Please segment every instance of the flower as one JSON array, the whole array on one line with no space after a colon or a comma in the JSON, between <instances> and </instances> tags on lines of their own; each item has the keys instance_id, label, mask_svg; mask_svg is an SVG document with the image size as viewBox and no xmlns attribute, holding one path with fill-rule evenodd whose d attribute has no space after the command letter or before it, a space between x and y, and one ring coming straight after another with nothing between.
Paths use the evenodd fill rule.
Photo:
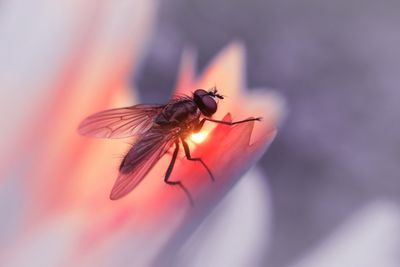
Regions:
<instances>
[{"instance_id":1,"label":"flower","mask_svg":"<svg viewBox=\"0 0 400 267\"><path fill-rule=\"evenodd\" d=\"M207 88L216 83L222 94L229 96L220 105L215 117L227 120L235 120L253 116L261 116L265 119L259 123L249 123L232 126L207 124L204 130L208 137L198 144L192 144L193 155L202 157L214 174L216 181L212 183L204 169L198 164L179 159L172 176L183 182L194 198L197 207L192 208L181 190L164 184L162 180L170 156L163 157L146 178L132 193L119 201L110 201L107 196L117 174L118 158L111 159L113 154L122 155L129 146L120 140L97 140L84 138L76 134L76 127L81 119L92 112L107 108L133 104L135 98L130 95L124 81L130 70L129 51L136 52L142 46L134 41L138 38L125 39L143 26L139 22L126 33L117 31L118 15L126 11L127 6L114 5L109 15L112 21L108 23L103 32L88 31L89 36L82 32L83 38L78 40L88 45L77 46L76 57L68 64L62 65L56 82L48 84L49 88L58 88L47 99L33 122L24 127L30 128L28 137L21 139L6 163L2 163L0 171L7 177L2 186L15 178L10 173L17 172L18 184L12 185L14 193L6 197L18 215L11 216L7 244L2 244L0 254L5 265L70 266L144 266L167 260L172 251L178 249L216 205L252 165L260 158L276 134L275 128L282 114L282 101L276 94L265 91L243 91L243 47L236 43L227 47L198 79L194 74L193 54L187 53L183 63L176 93L187 93L195 88ZM128 5L132 12L147 11L148 5L143 3ZM136 46L136 50L124 49Z\"/></svg>"},{"instance_id":2,"label":"flower","mask_svg":"<svg viewBox=\"0 0 400 267\"><path fill-rule=\"evenodd\" d=\"M98 266L110 259L120 265L132 264L136 266L161 265L182 246L185 241L224 196L254 163L259 159L273 139L276 133L276 125L282 112L281 99L274 93L262 91L254 92L248 98L245 92L236 91L241 87L232 85L222 92L228 96L232 95L231 101L216 114L216 118L229 108L241 119L255 113L264 117L263 123L247 123L234 126L218 125L213 128L209 124L205 129L208 137L200 144L192 145L193 155L202 158L211 170L217 180L212 183L206 170L198 163L186 161L182 154L172 173L172 180L180 180L189 191L195 202L195 208L191 207L184 192L178 187L172 187L162 182L163 177L172 156L168 155L161 159L134 191L111 205L113 206L104 216L96 218L95 226L89 224L81 241L89 247L91 251L95 251L100 241L114 235L113 242L108 242L95 253L88 256L85 266ZM232 77L244 76L240 71L243 63L243 47L238 44L233 44L227 47L199 79L189 79L186 72L182 71L179 80L191 85L186 87L178 87L176 94L187 94L194 88L201 88L206 78L216 74L223 84ZM248 101L249 109L235 107L235 100ZM185 62L183 70L191 70L191 62ZM128 244L129 250L122 250L119 244ZM227 114L223 120L230 121L232 115ZM82 248L78 248L76 254L80 253ZM223 67L229 65L229 70ZM226 104L221 101L220 106Z\"/></svg>"}]
</instances>

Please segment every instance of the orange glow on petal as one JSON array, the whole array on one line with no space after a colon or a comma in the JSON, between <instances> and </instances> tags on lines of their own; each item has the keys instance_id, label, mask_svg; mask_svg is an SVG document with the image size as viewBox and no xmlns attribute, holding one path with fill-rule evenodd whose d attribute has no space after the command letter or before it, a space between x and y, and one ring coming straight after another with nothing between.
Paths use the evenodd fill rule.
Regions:
<instances>
[{"instance_id":1,"label":"orange glow on petal","mask_svg":"<svg viewBox=\"0 0 400 267\"><path fill-rule=\"evenodd\" d=\"M191 139L194 143L199 144L203 142L207 137L208 136L208 132L203 131L201 132L192 134L191 137Z\"/></svg>"}]
</instances>

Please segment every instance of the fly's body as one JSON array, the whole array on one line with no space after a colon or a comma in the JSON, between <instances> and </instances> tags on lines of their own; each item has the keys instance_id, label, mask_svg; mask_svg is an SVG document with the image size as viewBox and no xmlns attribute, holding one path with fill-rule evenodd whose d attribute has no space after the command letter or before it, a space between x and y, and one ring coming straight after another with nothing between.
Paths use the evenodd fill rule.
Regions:
<instances>
[{"instance_id":1,"label":"fly's body","mask_svg":"<svg viewBox=\"0 0 400 267\"><path fill-rule=\"evenodd\" d=\"M131 107L106 110L88 117L81 123L78 130L83 135L102 138L124 138L137 135L137 139L122 161L119 168L119 174L110 195L113 200L123 197L135 188L149 172L159 159L175 144L171 161L163 179L167 184L180 186L184 191L193 205L193 201L189 192L180 181L169 181L179 150L182 143L187 160L200 162L209 174L212 180L215 180L212 172L201 158L192 158L186 139L190 134L200 131L205 121L232 125L261 119L253 118L235 122L228 122L210 119L217 109L216 98L223 100L223 96L219 95L216 89L208 91L199 88L190 96L177 97L164 105L136 105Z\"/></svg>"},{"instance_id":2,"label":"fly's body","mask_svg":"<svg viewBox=\"0 0 400 267\"><path fill-rule=\"evenodd\" d=\"M172 102L164 106L160 113L154 118L152 125L147 134L140 137L134 146L129 151L121 163L119 170L124 173L129 173L135 165L135 159L139 159L151 153L151 148L156 146L162 143L163 136L173 133L172 134L177 137L185 137L190 133L196 131L200 122L199 118L201 113L196 104L192 100L183 98ZM150 150L146 149L150 148Z\"/></svg>"}]
</instances>

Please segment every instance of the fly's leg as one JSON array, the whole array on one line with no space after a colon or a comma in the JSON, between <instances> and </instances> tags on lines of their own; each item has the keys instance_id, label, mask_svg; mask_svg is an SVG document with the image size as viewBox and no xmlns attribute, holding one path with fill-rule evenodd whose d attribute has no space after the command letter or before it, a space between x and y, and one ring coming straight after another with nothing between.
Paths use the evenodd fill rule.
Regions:
<instances>
[{"instance_id":1,"label":"fly's leg","mask_svg":"<svg viewBox=\"0 0 400 267\"><path fill-rule=\"evenodd\" d=\"M260 117L256 117L258 118L251 118L239 121L233 122L231 122L216 120L208 118L205 118L201 121L206 120L212 122L223 124L229 125L233 125L247 122L254 121L261 121L262 118Z\"/></svg>"},{"instance_id":2,"label":"fly's leg","mask_svg":"<svg viewBox=\"0 0 400 267\"><path fill-rule=\"evenodd\" d=\"M194 127L193 132L195 133L199 132L202 128L206 120L203 118L202 120L198 122L198 124Z\"/></svg>"},{"instance_id":3,"label":"fly's leg","mask_svg":"<svg viewBox=\"0 0 400 267\"><path fill-rule=\"evenodd\" d=\"M211 180L214 181L215 181L215 179L212 173L208 167L201 158L196 157L196 158L191 157L190 151L189 147L187 143L184 139L181 139L184 148L185 154L187 159L191 161L197 161L201 163L207 171L210 176Z\"/></svg>"},{"instance_id":4,"label":"fly's leg","mask_svg":"<svg viewBox=\"0 0 400 267\"><path fill-rule=\"evenodd\" d=\"M179 141L175 142L175 147L172 158L165 175L164 182L166 182L168 184L173 185L180 184L180 182L178 181L168 181L169 178L171 174L176 161L179 150Z\"/></svg>"},{"instance_id":5,"label":"fly's leg","mask_svg":"<svg viewBox=\"0 0 400 267\"><path fill-rule=\"evenodd\" d=\"M184 191L188 198L191 206L194 206L194 202L190 193L186 187L179 181L169 181L169 179L176 161L178 155L179 149L179 141L176 141L175 144L175 150L174 150L172 158L167 170L163 181L169 185L176 185L178 186Z\"/></svg>"}]
</instances>

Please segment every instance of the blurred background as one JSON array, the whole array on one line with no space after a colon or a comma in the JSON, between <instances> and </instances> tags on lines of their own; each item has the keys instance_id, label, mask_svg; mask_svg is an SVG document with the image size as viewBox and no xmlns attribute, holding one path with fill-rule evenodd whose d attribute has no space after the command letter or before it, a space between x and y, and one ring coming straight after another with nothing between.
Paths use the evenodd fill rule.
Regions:
<instances>
[{"instance_id":1,"label":"blurred background","mask_svg":"<svg viewBox=\"0 0 400 267\"><path fill-rule=\"evenodd\" d=\"M114 32L126 37L119 40L125 50L131 44L133 52L116 60L125 62L119 72L127 73L127 86L136 88L135 93L142 102L164 102L169 98L175 84L183 50L189 47L197 52L198 60L197 71L201 72L217 53L232 41L240 41L245 45L247 61L246 75L248 88L273 88L287 100L288 114L275 141L258 165L268 179L264 180L269 188L272 214L269 245L263 256L263 266L279 267L290 266L400 266L400 183L399 174L400 146L398 121L400 92L400 30L400 1L345 0L334 1L306 0L297 1L261 0L164 0L139 7L126 1L117 8L113 7L109 26L101 36L113 44ZM18 122L26 119L33 108L28 105L42 93L34 90L27 92L16 90L34 85L38 88L51 88L54 63L64 61L75 50L72 62L80 62L91 49L71 49L86 46L86 34L97 27L96 12L103 14L113 5L105 1L97 11L92 11L93 3L52 4L48 1L14 1L0 3L1 63L3 88L2 111L3 116L14 109L14 103L24 98L26 109L15 112L16 119L8 117L9 129L5 129L4 151L8 154L12 149L6 140L17 132ZM8 185L2 189L3 199L10 194L15 185ZM107 62L108 49L97 50L103 57L99 62ZM17 32L29 32L30 25L35 26L33 35L18 35ZM51 66L42 70L35 69L38 63ZM123 29L131 24L131 18L136 27L131 31ZM80 69L66 68L69 76ZM122 22L115 18L122 14L126 16ZM75 31L66 33L72 24ZM152 18L135 21L143 16ZM1 210L8 210L4 203ZM97 75L108 75L105 71ZM12 229L11 222L6 229Z\"/></svg>"}]
</instances>

